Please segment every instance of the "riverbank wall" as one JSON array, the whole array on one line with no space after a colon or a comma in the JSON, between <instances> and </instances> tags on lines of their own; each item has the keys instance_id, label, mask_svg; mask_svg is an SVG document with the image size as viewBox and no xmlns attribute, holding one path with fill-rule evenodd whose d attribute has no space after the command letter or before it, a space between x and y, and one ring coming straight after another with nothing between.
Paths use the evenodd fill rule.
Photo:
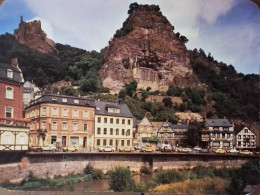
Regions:
<instances>
[{"instance_id":1,"label":"riverbank wall","mask_svg":"<svg viewBox=\"0 0 260 195\"><path fill-rule=\"evenodd\" d=\"M127 167L132 171L138 172L142 166L147 166L154 170L177 169L190 169L197 165L208 166L213 166L219 168L231 168L239 167L248 160L255 160L259 162L259 156L226 155L204 154L179 154L173 153L169 154L163 153L79 153L46 152L41 153L26 153L19 163L4 164L0 165L0 183L10 181L15 183L20 181L28 176L31 171L36 176L42 178L48 177L52 178L56 176L65 176L71 174L83 173L85 166L90 163L95 168L101 169L104 173L105 172L119 166Z\"/></svg>"}]
</instances>

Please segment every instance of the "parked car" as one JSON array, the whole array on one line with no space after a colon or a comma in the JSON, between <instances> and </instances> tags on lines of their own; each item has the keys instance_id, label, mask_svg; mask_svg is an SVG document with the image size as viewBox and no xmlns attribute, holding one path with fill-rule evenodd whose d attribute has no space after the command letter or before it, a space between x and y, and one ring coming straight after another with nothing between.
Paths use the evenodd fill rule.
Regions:
<instances>
[{"instance_id":1,"label":"parked car","mask_svg":"<svg viewBox=\"0 0 260 195\"><path fill-rule=\"evenodd\" d=\"M189 153L192 152L192 149L190 148L177 148L177 152L185 153Z\"/></svg>"},{"instance_id":2,"label":"parked car","mask_svg":"<svg viewBox=\"0 0 260 195\"><path fill-rule=\"evenodd\" d=\"M220 149L216 149L215 152L217 154L226 154L226 150L219 148Z\"/></svg>"},{"instance_id":3,"label":"parked car","mask_svg":"<svg viewBox=\"0 0 260 195\"><path fill-rule=\"evenodd\" d=\"M119 152L123 152L125 147L123 146L119 146L118 149Z\"/></svg>"},{"instance_id":4,"label":"parked car","mask_svg":"<svg viewBox=\"0 0 260 195\"><path fill-rule=\"evenodd\" d=\"M131 152L136 150L132 147L128 146L124 148L124 152Z\"/></svg>"},{"instance_id":5,"label":"parked car","mask_svg":"<svg viewBox=\"0 0 260 195\"><path fill-rule=\"evenodd\" d=\"M51 144L50 145L44 146L42 147L42 151L57 151L57 147L55 145Z\"/></svg>"},{"instance_id":6,"label":"parked car","mask_svg":"<svg viewBox=\"0 0 260 195\"><path fill-rule=\"evenodd\" d=\"M144 146L139 145L135 145L137 146L134 146L135 150L139 150Z\"/></svg>"},{"instance_id":7,"label":"parked car","mask_svg":"<svg viewBox=\"0 0 260 195\"><path fill-rule=\"evenodd\" d=\"M238 154L239 152L236 148L232 148L234 149L227 150L227 153L234 154Z\"/></svg>"},{"instance_id":8,"label":"parked car","mask_svg":"<svg viewBox=\"0 0 260 195\"><path fill-rule=\"evenodd\" d=\"M31 145L33 146L29 146L29 151L36 152L41 152L42 151L42 147L38 145Z\"/></svg>"},{"instance_id":9,"label":"parked car","mask_svg":"<svg viewBox=\"0 0 260 195\"><path fill-rule=\"evenodd\" d=\"M75 145L70 145L72 146L64 147L62 148L63 152L75 152L79 150L79 147Z\"/></svg>"},{"instance_id":10,"label":"parked car","mask_svg":"<svg viewBox=\"0 0 260 195\"><path fill-rule=\"evenodd\" d=\"M142 149L141 147L141 152L153 152L153 148L151 147L143 147Z\"/></svg>"},{"instance_id":11,"label":"parked car","mask_svg":"<svg viewBox=\"0 0 260 195\"><path fill-rule=\"evenodd\" d=\"M201 153L208 153L211 152L207 149L202 149L198 152Z\"/></svg>"},{"instance_id":12,"label":"parked car","mask_svg":"<svg viewBox=\"0 0 260 195\"><path fill-rule=\"evenodd\" d=\"M116 149L112 146L103 146L105 147L100 147L97 149L101 152L114 152L115 150Z\"/></svg>"},{"instance_id":13,"label":"parked car","mask_svg":"<svg viewBox=\"0 0 260 195\"><path fill-rule=\"evenodd\" d=\"M196 146L192 149L198 152L202 150L203 149L198 146Z\"/></svg>"},{"instance_id":14,"label":"parked car","mask_svg":"<svg viewBox=\"0 0 260 195\"><path fill-rule=\"evenodd\" d=\"M163 148L161 148L161 151L164 152L175 152L175 149L170 146L166 146Z\"/></svg>"},{"instance_id":15,"label":"parked car","mask_svg":"<svg viewBox=\"0 0 260 195\"><path fill-rule=\"evenodd\" d=\"M242 150L238 153L245 155L253 155L253 152L252 152L248 150Z\"/></svg>"}]
</instances>

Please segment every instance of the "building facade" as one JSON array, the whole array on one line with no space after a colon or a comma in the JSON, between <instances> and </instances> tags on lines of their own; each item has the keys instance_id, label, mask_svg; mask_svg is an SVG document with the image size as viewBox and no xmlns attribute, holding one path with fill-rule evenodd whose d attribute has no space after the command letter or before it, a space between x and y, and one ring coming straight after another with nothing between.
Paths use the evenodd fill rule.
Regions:
<instances>
[{"instance_id":1,"label":"building facade","mask_svg":"<svg viewBox=\"0 0 260 195\"><path fill-rule=\"evenodd\" d=\"M78 97L61 95L54 95L52 94L43 96L31 102L29 106L25 108L25 114L26 118L31 120L30 135L30 144L43 146L53 144L59 147L62 147L74 145L84 148L90 147L89 148L93 147L94 137L94 118L95 112L94 105L94 101L87 99Z\"/></svg>"},{"instance_id":2,"label":"building facade","mask_svg":"<svg viewBox=\"0 0 260 195\"><path fill-rule=\"evenodd\" d=\"M143 141L141 140L146 137L150 137L157 136L156 132L155 132L153 127L154 127L147 117L145 117L140 121L138 122L140 123L138 123L135 135L135 139L138 140L139 143Z\"/></svg>"},{"instance_id":3,"label":"building facade","mask_svg":"<svg viewBox=\"0 0 260 195\"><path fill-rule=\"evenodd\" d=\"M29 121L23 118L23 85L24 81L22 72L18 65L17 59L13 59L11 65L5 64L0 62L0 150L28 150L29 125Z\"/></svg>"},{"instance_id":4,"label":"building facade","mask_svg":"<svg viewBox=\"0 0 260 195\"><path fill-rule=\"evenodd\" d=\"M177 147L180 146L186 146L187 144L187 139L188 125L186 124L176 124L178 125L173 125L169 126L173 129L174 135L174 137L175 143Z\"/></svg>"},{"instance_id":5,"label":"building facade","mask_svg":"<svg viewBox=\"0 0 260 195\"><path fill-rule=\"evenodd\" d=\"M175 145L174 136L174 132L172 128L171 127L169 122L165 122L159 130L158 129L157 135L159 140L158 143L159 145L164 144L168 144Z\"/></svg>"},{"instance_id":6,"label":"building facade","mask_svg":"<svg viewBox=\"0 0 260 195\"><path fill-rule=\"evenodd\" d=\"M251 129L252 131L256 136L256 147L257 151L260 151L260 123L255 123Z\"/></svg>"},{"instance_id":7,"label":"building facade","mask_svg":"<svg viewBox=\"0 0 260 195\"><path fill-rule=\"evenodd\" d=\"M115 103L109 102L95 101L96 110L95 113L95 141L94 145L95 149L97 149L102 146L114 146L117 150L119 146L133 146L133 116L128 107L125 103Z\"/></svg>"},{"instance_id":8,"label":"building facade","mask_svg":"<svg viewBox=\"0 0 260 195\"><path fill-rule=\"evenodd\" d=\"M207 147L211 149L223 148L224 149L229 149L233 148L234 144L233 142L234 138L234 128L232 124L226 119L205 119L205 127L202 131L202 135L201 140L203 144L204 147Z\"/></svg>"},{"instance_id":9,"label":"building facade","mask_svg":"<svg viewBox=\"0 0 260 195\"><path fill-rule=\"evenodd\" d=\"M33 100L38 98L41 96L41 92L39 88L35 86L36 85L28 81L26 81L23 86L24 86L23 95L24 107L27 107L32 100L33 102ZM39 95L40 93L40 96Z\"/></svg>"},{"instance_id":10,"label":"building facade","mask_svg":"<svg viewBox=\"0 0 260 195\"><path fill-rule=\"evenodd\" d=\"M236 148L239 149L251 149L251 150L256 148L256 136L248 127L242 126L237 126L235 127L236 143Z\"/></svg>"}]
</instances>

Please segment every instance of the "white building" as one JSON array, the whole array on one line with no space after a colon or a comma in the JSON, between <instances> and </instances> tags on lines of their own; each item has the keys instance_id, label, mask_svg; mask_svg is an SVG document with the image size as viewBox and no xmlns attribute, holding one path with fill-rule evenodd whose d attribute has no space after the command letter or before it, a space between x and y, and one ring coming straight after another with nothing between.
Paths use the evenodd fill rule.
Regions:
<instances>
[{"instance_id":1,"label":"white building","mask_svg":"<svg viewBox=\"0 0 260 195\"><path fill-rule=\"evenodd\" d=\"M239 149L255 149L256 147L256 136L248 127L242 126L237 126L235 127L236 141L236 148Z\"/></svg>"}]
</instances>

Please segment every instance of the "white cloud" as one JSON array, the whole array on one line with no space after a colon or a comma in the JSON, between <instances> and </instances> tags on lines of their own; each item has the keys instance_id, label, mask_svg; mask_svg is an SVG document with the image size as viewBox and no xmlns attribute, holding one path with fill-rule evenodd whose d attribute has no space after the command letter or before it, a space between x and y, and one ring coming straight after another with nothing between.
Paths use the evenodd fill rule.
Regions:
<instances>
[{"instance_id":1,"label":"white cloud","mask_svg":"<svg viewBox=\"0 0 260 195\"><path fill-rule=\"evenodd\" d=\"M128 16L127 12L129 5L136 1L128 0L79 0L75 1L67 0L24 0L28 6L36 16L47 22L43 23L43 28L46 32L48 36L57 42L88 50L96 50L98 51L108 45L108 42L113 36L117 29L121 28L123 23ZM256 46L253 40L256 36L254 29L251 38L243 39L243 33L234 28L224 32L220 29L215 29L214 34L205 34L205 29L210 28L214 29L218 19L228 13L238 1L232 0L185 0L135 0L140 4L154 4L159 5L164 16L166 16L170 23L175 26L175 32L179 32L190 40L186 46L191 49L196 48L202 48L206 51L211 52L214 57L224 62L231 63L234 65L239 64L241 67L246 58L248 64L250 60L247 56L251 56L248 52L252 51L252 46ZM243 41L244 49L240 49L241 47L238 40Z\"/></svg>"}]
</instances>

